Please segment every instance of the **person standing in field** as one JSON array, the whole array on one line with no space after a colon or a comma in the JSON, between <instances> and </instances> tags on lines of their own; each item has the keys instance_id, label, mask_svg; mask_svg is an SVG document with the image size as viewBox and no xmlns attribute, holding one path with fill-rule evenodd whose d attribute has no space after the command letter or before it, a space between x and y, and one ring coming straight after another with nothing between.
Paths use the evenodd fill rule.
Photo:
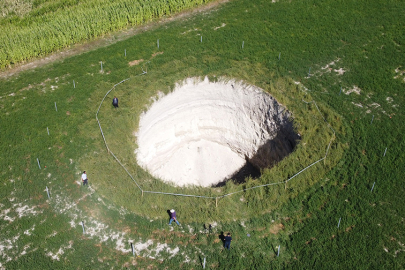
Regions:
<instances>
[{"instance_id":1,"label":"person standing in field","mask_svg":"<svg viewBox=\"0 0 405 270\"><path fill-rule=\"evenodd\" d=\"M230 245L232 240L231 234L229 232L226 237L225 235L224 241L225 243L224 242L224 247L228 249L228 250L230 249Z\"/></svg>"},{"instance_id":2,"label":"person standing in field","mask_svg":"<svg viewBox=\"0 0 405 270\"><path fill-rule=\"evenodd\" d=\"M112 104L115 108L118 108L118 98L117 98L114 96Z\"/></svg>"},{"instance_id":3,"label":"person standing in field","mask_svg":"<svg viewBox=\"0 0 405 270\"><path fill-rule=\"evenodd\" d=\"M174 209L171 209L170 212L170 218L171 216L169 223L170 226L173 220L177 223L177 225L181 226L180 225L176 217L176 213Z\"/></svg>"},{"instance_id":4,"label":"person standing in field","mask_svg":"<svg viewBox=\"0 0 405 270\"><path fill-rule=\"evenodd\" d=\"M86 172L87 171L83 171L83 173L81 177L83 184L83 186L88 185L88 180Z\"/></svg>"}]
</instances>

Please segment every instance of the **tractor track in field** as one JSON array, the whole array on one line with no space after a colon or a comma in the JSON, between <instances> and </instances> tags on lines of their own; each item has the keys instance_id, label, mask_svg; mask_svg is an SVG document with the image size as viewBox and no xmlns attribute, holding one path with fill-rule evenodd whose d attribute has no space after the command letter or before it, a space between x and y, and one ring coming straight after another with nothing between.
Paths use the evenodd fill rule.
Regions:
<instances>
[{"instance_id":1,"label":"tractor track in field","mask_svg":"<svg viewBox=\"0 0 405 270\"><path fill-rule=\"evenodd\" d=\"M69 57L91 51L99 48L108 46L127 39L138 34L151 30L170 22L183 19L188 18L198 13L210 11L222 4L231 1L229 0L216 0L203 6L198 7L194 9L184 11L168 17L161 18L140 26L134 26L130 28L111 33L107 35L96 38L93 40L88 42L75 44L71 47L61 50L55 52L41 58L37 58L27 62L16 64L4 70L0 71L0 78L6 79L11 76L17 75L21 72L41 67L54 62L61 61Z\"/></svg>"}]
</instances>

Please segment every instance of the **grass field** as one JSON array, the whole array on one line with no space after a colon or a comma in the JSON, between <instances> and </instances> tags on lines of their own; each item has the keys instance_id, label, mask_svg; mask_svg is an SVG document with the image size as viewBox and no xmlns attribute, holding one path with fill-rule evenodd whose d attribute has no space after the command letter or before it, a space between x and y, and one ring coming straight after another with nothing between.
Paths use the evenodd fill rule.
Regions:
<instances>
[{"instance_id":1,"label":"grass field","mask_svg":"<svg viewBox=\"0 0 405 270\"><path fill-rule=\"evenodd\" d=\"M295 1L233 0L209 11L181 21L175 21L110 46L76 56L2 80L0 84L0 169L0 269L127 269L201 269L205 257L207 269L326 269L403 269L405 262L404 208L402 204L405 193L402 174L404 167L404 96L405 70L404 37L405 7L402 1L363 1L299 0ZM297 130L304 136L297 150L271 170L265 171L260 179L251 179L242 185L228 184L221 189L175 188L156 180L136 165L133 152L136 147L135 133L140 115L159 91L168 93L176 82L195 76L208 76L212 81L221 78L236 78L263 88L293 112ZM332 134L314 105L302 102L314 100L327 121L336 131L327 159L294 178L288 185L271 186L220 199L216 208L214 200L142 194L137 187L106 150L95 115L103 97L115 84L128 78L107 96L98 116L110 148L145 189L216 196L260 184L284 181L312 162L323 157ZM176 208L183 227L169 227L166 209ZM231 231L233 239L230 252L223 250L219 234ZM88 170L90 188L78 186L82 170ZM110 101L114 95L120 98L120 109L113 112ZM51 199L47 199L46 186L50 189ZM130 243L134 244L136 256L132 254ZM203 228L212 223L212 232Z\"/></svg>"}]
</instances>

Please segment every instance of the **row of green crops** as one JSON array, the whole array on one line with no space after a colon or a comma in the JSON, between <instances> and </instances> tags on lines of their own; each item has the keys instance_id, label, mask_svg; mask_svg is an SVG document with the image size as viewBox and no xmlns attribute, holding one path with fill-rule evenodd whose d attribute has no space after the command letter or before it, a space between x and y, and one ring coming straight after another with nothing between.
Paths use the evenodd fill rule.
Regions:
<instances>
[{"instance_id":1,"label":"row of green crops","mask_svg":"<svg viewBox=\"0 0 405 270\"><path fill-rule=\"evenodd\" d=\"M136 1L122 0L112 2L105 0L95 0L82 3L69 8L62 9L40 16L29 16L23 20L19 21L9 21L9 23L2 23L0 34L0 69L26 60L45 55L79 42L101 36L112 31L124 28L133 25L138 25L156 18L160 18L182 10L194 7L210 1L211 0L158 0L148 1L140 0Z\"/></svg>"}]
</instances>

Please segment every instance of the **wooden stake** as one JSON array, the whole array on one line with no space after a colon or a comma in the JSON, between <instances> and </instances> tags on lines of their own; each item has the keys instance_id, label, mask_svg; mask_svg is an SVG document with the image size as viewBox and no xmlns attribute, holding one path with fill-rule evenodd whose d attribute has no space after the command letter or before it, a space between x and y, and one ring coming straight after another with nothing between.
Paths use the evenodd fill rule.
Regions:
<instances>
[{"instance_id":1,"label":"wooden stake","mask_svg":"<svg viewBox=\"0 0 405 270\"><path fill-rule=\"evenodd\" d=\"M47 186L46 187L47 194L48 196L49 201L50 199L49 190Z\"/></svg>"}]
</instances>

